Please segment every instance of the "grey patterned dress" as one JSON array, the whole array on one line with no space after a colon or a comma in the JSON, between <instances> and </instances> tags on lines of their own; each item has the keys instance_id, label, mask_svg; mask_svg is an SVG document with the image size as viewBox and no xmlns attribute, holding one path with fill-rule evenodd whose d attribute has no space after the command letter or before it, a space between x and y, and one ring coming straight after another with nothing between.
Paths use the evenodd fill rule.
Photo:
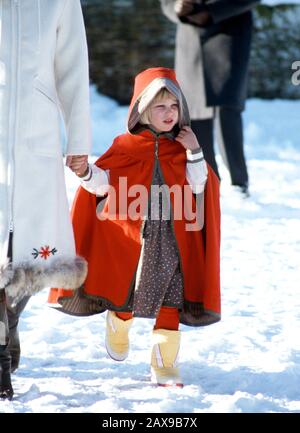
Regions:
<instances>
[{"instance_id":1,"label":"grey patterned dress","mask_svg":"<svg viewBox=\"0 0 300 433\"><path fill-rule=\"evenodd\" d=\"M169 216L170 212L170 206L168 198L165 194L163 188L159 193L154 187L155 194L152 193L149 201L148 216L145 222L143 233L143 242L141 254L137 272L133 304L133 312L134 316L139 317L152 318L157 316L161 306L175 307L181 310L183 303L183 283L178 252L178 248ZM160 186L164 184L158 160L156 160L154 170L152 186Z\"/></svg>"}]
</instances>

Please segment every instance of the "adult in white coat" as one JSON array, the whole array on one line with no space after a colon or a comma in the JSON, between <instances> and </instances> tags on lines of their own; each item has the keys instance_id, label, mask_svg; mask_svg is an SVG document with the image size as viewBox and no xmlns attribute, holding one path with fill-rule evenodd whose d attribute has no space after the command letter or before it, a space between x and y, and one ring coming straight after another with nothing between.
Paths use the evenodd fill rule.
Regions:
<instances>
[{"instance_id":1,"label":"adult in white coat","mask_svg":"<svg viewBox=\"0 0 300 433\"><path fill-rule=\"evenodd\" d=\"M81 286L86 274L86 264L83 259L76 257L66 192L61 141L61 112L66 127L68 164L72 165L90 152L89 86L87 44L80 0L0 0L0 238L0 367L0 398L11 398L13 394L10 379L10 348L19 351L17 332L18 318L30 295L46 287L64 287L73 289ZM10 336L14 341L15 346L8 346Z\"/></svg>"}]
</instances>

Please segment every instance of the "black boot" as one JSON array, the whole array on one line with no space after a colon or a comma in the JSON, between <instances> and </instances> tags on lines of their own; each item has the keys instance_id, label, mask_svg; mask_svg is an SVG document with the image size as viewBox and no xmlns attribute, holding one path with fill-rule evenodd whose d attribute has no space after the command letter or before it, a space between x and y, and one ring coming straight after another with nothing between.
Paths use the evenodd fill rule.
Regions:
<instances>
[{"instance_id":1,"label":"black boot","mask_svg":"<svg viewBox=\"0 0 300 433\"><path fill-rule=\"evenodd\" d=\"M1 344L0 349L0 399L5 399L12 400L14 392L12 387L11 380L11 357L7 348L7 346L2 346Z\"/></svg>"},{"instance_id":2,"label":"black boot","mask_svg":"<svg viewBox=\"0 0 300 433\"><path fill-rule=\"evenodd\" d=\"M8 349L10 353L11 357L11 373L13 373L19 366L21 350L18 330L19 318L30 298L31 297L27 296L22 299L17 305L13 307L11 306L12 300L10 297L7 297L7 309L9 332L9 338Z\"/></svg>"},{"instance_id":3,"label":"black boot","mask_svg":"<svg viewBox=\"0 0 300 433\"><path fill-rule=\"evenodd\" d=\"M0 341L1 339L0 346L0 399L12 399L13 393L11 382L11 358L10 353L8 349L8 339L9 341L8 332L9 334L8 326L7 309L6 302L6 298L4 289L0 289Z\"/></svg>"},{"instance_id":4,"label":"black boot","mask_svg":"<svg viewBox=\"0 0 300 433\"><path fill-rule=\"evenodd\" d=\"M9 330L9 339L8 350L11 356L11 373L14 373L16 369L17 370L19 366L21 350L20 347L20 342L19 337L18 328L16 325L16 327Z\"/></svg>"}]
</instances>

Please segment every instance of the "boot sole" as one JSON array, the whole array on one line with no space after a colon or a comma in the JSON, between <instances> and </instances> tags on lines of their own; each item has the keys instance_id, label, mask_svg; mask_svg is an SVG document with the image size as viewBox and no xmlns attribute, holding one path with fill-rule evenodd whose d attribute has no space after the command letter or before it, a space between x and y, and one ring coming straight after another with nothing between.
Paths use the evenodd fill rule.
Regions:
<instances>
[{"instance_id":1,"label":"boot sole","mask_svg":"<svg viewBox=\"0 0 300 433\"><path fill-rule=\"evenodd\" d=\"M162 387L168 387L168 388L172 387L183 388L184 386L185 385L181 382L175 382L175 381L172 383L161 383L157 381L157 377L155 373L151 367L151 382L155 385Z\"/></svg>"},{"instance_id":2,"label":"boot sole","mask_svg":"<svg viewBox=\"0 0 300 433\"><path fill-rule=\"evenodd\" d=\"M121 362L125 360L128 356L129 352L126 353L122 355L123 354L117 354L116 352L112 351L110 347L108 346L107 341L105 341L105 345L107 353L111 359L115 360L113 361Z\"/></svg>"}]
</instances>

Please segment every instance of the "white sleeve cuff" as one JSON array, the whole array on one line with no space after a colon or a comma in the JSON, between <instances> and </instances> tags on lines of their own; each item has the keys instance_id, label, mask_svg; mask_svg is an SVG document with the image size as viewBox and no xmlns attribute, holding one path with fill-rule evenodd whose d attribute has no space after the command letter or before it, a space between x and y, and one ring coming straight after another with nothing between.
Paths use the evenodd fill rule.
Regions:
<instances>
[{"instance_id":1,"label":"white sleeve cuff","mask_svg":"<svg viewBox=\"0 0 300 433\"><path fill-rule=\"evenodd\" d=\"M192 161L188 162L187 160L186 169L186 176L189 183L191 187L193 192L197 194L203 192L206 184L208 172L207 167L206 161L202 158L199 160Z\"/></svg>"},{"instance_id":2,"label":"white sleeve cuff","mask_svg":"<svg viewBox=\"0 0 300 433\"><path fill-rule=\"evenodd\" d=\"M108 192L109 188L109 170L104 170L94 164L91 165L89 165L89 173L83 178L81 178L81 186L88 191L98 196L103 196Z\"/></svg>"},{"instance_id":3,"label":"white sleeve cuff","mask_svg":"<svg viewBox=\"0 0 300 433\"><path fill-rule=\"evenodd\" d=\"M196 162L204 160L203 152L201 148L200 147L198 148L193 150L187 149L186 152L187 158L187 162Z\"/></svg>"},{"instance_id":4,"label":"white sleeve cuff","mask_svg":"<svg viewBox=\"0 0 300 433\"><path fill-rule=\"evenodd\" d=\"M92 170L90 165L88 165L88 170L89 168L87 175L83 177L80 177L80 180L83 181L89 181L91 179L92 175Z\"/></svg>"}]
</instances>

